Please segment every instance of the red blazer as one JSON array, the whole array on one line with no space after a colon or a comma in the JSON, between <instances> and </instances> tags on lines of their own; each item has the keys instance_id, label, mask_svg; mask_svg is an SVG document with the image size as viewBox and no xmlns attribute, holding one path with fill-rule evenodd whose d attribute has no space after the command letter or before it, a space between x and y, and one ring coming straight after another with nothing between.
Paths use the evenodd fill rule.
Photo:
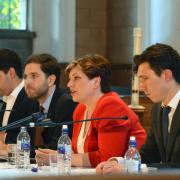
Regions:
<instances>
[{"instance_id":1,"label":"red blazer","mask_svg":"<svg viewBox=\"0 0 180 180\"><path fill-rule=\"evenodd\" d=\"M90 161L92 166L95 167L99 163L108 159L114 156L124 156L125 153L128 147L129 136L135 136L137 141L137 148L139 149L144 144L146 137L146 132L142 127L135 113L120 99L119 95L113 92L109 92L111 93L107 93L100 98L92 115L92 118L109 117L119 117L127 115L129 120L110 120L92 121L84 144L84 152L88 152ZM81 127L83 123L74 123L73 129L72 148L75 153L77 153L77 142ZM78 104L77 108L75 109L73 117L74 121L83 119L85 114L86 108L83 104Z\"/></svg>"}]
</instances>

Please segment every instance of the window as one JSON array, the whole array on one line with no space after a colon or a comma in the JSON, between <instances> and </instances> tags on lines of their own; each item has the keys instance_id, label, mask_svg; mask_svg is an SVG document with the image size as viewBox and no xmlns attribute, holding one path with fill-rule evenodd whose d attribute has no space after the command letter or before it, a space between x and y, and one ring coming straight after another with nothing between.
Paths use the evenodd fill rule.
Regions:
<instances>
[{"instance_id":1,"label":"window","mask_svg":"<svg viewBox=\"0 0 180 180\"><path fill-rule=\"evenodd\" d=\"M0 0L0 29L15 30L26 30L27 28L27 1L29 0Z\"/></svg>"}]
</instances>

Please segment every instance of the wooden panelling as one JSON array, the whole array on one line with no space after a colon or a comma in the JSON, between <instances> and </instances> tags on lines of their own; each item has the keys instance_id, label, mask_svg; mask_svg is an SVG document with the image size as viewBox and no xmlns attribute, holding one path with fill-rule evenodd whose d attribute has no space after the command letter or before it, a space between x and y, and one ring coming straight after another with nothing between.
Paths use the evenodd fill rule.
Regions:
<instances>
[{"instance_id":1,"label":"wooden panelling","mask_svg":"<svg viewBox=\"0 0 180 180\"><path fill-rule=\"evenodd\" d=\"M130 64L112 64L111 67L112 71L111 78L111 84L112 86L129 87L131 86L131 80L132 72L131 68L132 68ZM67 63L60 63L61 71L61 85L62 87L66 87L67 80L67 76L66 78L64 71L67 65Z\"/></svg>"},{"instance_id":2,"label":"wooden panelling","mask_svg":"<svg viewBox=\"0 0 180 180\"><path fill-rule=\"evenodd\" d=\"M153 103L150 99L144 96L140 96L139 103L141 105L145 107L145 108L144 112L140 111L142 112L139 112L135 110L135 112L139 117L141 123L143 127L147 130L150 128L151 122L151 111ZM131 101L131 97L129 96L125 96L121 98L129 105Z\"/></svg>"},{"instance_id":3,"label":"wooden panelling","mask_svg":"<svg viewBox=\"0 0 180 180\"><path fill-rule=\"evenodd\" d=\"M126 86L131 86L132 74L132 68L131 64L112 64L111 67L112 71L111 80L111 85L114 86L114 85L116 86L120 86L120 87L124 86L128 87Z\"/></svg>"}]
</instances>

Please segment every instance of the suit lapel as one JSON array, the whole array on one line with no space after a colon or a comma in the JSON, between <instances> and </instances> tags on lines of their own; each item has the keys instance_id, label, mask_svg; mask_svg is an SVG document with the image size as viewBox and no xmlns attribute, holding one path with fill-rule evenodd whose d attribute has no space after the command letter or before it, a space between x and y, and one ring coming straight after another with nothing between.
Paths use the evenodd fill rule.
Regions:
<instances>
[{"instance_id":1,"label":"suit lapel","mask_svg":"<svg viewBox=\"0 0 180 180\"><path fill-rule=\"evenodd\" d=\"M14 117L15 116L17 111L19 111L17 109L22 106L20 106L21 102L22 104L23 98L25 94L24 88L23 88L18 95L14 104L12 108L13 111L11 112L9 117L8 124L12 121L13 121Z\"/></svg>"},{"instance_id":2,"label":"suit lapel","mask_svg":"<svg viewBox=\"0 0 180 180\"><path fill-rule=\"evenodd\" d=\"M167 162L168 160L169 159L175 143L178 132L179 134L180 128L180 118L179 120L180 114L180 101L173 116L171 127L170 132L168 139L167 148Z\"/></svg>"},{"instance_id":3,"label":"suit lapel","mask_svg":"<svg viewBox=\"0 0 180 180\"><path fill-rule=\"evenodd\" d=\"M56 88L51 100L50 105L49 107L47 116L50 118L52 118L53 121L55 117L53 117L51 116L55 114L55 108L54 103L55 105L57 100L61 95L59 94L61 94L60 90L57 88Z\"/></svg>"}]
</instances>

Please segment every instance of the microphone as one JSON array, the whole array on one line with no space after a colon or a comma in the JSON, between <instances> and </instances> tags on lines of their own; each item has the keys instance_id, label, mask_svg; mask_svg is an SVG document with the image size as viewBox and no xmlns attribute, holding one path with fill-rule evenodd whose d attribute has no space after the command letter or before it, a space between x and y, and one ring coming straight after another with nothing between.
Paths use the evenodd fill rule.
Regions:
<instances>
[{"instance_id":1,"label":"microphone","mask_svg":"<svg viewBox=\"0 0 180 180\"><path fill-rule=\"evenodd\" d=\"M16 121L5 126L0 127L0 131L3 131L16 128L23 125L26 126L30 126L31 128L31 125L27 125L31 123L31 121L38 121L36 122L41 121L46 118L47 118L47 114L42 113L40 112L36 112L38 113L33 113L33 114L29 116Z\"/></svg>"},{"instance_id":2,"label":"microphone","mask_svg":"<svg viewBox=\"0 0 180 180\"><path fill-rule=\"evenodd\" d=\"M5 110L7 109L1 109L0 112L4 112L7 111L12 112L16 111L12 109L13 110L9 109Z\"/></svg>"},{"instance_id":3,"label":"microphone","mask_svg":"<svg viewBox=\"0 0 180 180\"><path fill-rule=\"evenodd\" d=\"M51 119L46 118L42 120L35 122L35 123L33 122L35 127L39 126L48 127L53 127L60 126L65 124L69 125L67 124L71 124L83 122L98 120L98 121L101 120L128 120L128 116L122 116L120 117L108 117L92 118L79 120L73 121L66 121L58 123L53 122Z\"/></svg>"}]
</instances>

